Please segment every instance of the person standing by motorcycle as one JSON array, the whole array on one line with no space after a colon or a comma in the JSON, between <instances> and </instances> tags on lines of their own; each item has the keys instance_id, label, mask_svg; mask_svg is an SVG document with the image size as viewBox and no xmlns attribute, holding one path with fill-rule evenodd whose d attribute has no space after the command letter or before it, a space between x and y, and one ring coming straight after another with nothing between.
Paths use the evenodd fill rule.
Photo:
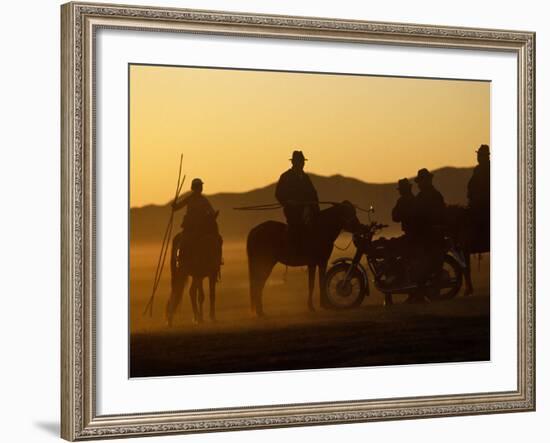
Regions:
<instances>
[{"instance_id":1,"label":"person standing by motorcycle","mask_svg":"<svg viewBox=\"0 0 550 443\"><path fill-rule=\"evenodd\" d=\"M416 210L416 205L415 196L412 191L412 185L406 177L398 181L397 186L399 197L392 211L392 220L397 223L401 223L401 228L404 234L399 237L393 238L388 242L387 259L393 265L397 263L397 257L402 257L406 262L410 262L414 258L414 254L416 247L413 235ZM410 276L407 270L403 269L394 279L389 279L393 285L399 280L408 280Z\"/></svg>"},{"instance_id":2,"label":"person standing by motorcycle","mask_svg":"<svg viewBox=\"0 0 550 443\"><path fill-rule=\"evenodd\" d=\"M422 168L418 172L415 182L417 183L419 191L415 198L414 203L415 208L414 220L411 226L411 235L418 246L416 249L416 274L415 278L420 286L424 286L433 274L442 268L445 251L444 232L444 224L446 204L442 195L433 185L433 174L429 172L426 168Z\"/></svg>"},{"instance_id":3,"label":"person standing by motorcycle","mask_svg":"<svg viewBox=\"0 0 550 443\"><path fill-rule=\"evenodd\" d=\"M319 211L318 196L317 192L310 178L304 171L305 161L307 161L302 151L297 150L293 152L291 160L293 166L281 175L276 186L275 195L276 199L283 207L284 214L287 221L290 244L299 250L303 243L302 239L307 232L307 227Z\"/></svg>"},{"instance_id":4,"label":"person standing by motorcycle","mask_svg":"<svg viewBox=\"0 0 550 443\"><path fill-rule=\"evenodd\" d=\"M415 204L415 197L412 191L412 186L407 178L399 179L397 189L400 196L396 203L396 204L392 211L392 220L397 223L401 223L401 228L405 235L410 234L414 222Z\"/></svg>"}]
</instances>

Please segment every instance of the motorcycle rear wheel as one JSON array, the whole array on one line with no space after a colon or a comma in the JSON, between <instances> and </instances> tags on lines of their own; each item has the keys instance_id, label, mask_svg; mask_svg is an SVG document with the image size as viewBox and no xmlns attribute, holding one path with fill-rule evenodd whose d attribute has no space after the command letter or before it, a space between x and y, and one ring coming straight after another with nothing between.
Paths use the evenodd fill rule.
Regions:
<instances>
[{"instance_id":1,"label":"motorcycle rear wheel","mask_svg":"<svg viewBox=\"0 0 550 443\"><path fill-rule=\"evenodd\" d=\"M441 276L443 280L439 282L439 287L426 288L425 296L432 302L447 300L454 298L459 292L462 286L463 276L463 272L462 268L456 259L449 255L445 255ZM384 306L391 306L393 303L392 298L393 292L384 292L385 298ZM414 292L408 293L409 297L414 296Z\"/></svg>"},{"instance_id":2,"label":"motorcycle rear wheel","mask_svg":"<svg viewBox=\"0 0 550 443\"><path fill-rule=\"evenodd\" d=\"M352 272L349 281L345 283L345 277L351 264L347 263L338 263L327 271L325 280L326 298L329 309L339 310L352 309L360 306L367 292L367 282L361 272L356 267Z\"/></svg>"},{"instance_id":3,"label":"motorcycle rear wheel","mask_svg":"<svg viewBox=\"0 0 550 443\"><path fill-rule=\"evenodd\" d=\"M435 301L448 300L455 297L459 292L462 286L463 276L463 272L462 268L455 258L449 255L445 255L442 271L442 280L439 284L439 288L428 296L431 301Z\"/></svg>"}]
</instances>

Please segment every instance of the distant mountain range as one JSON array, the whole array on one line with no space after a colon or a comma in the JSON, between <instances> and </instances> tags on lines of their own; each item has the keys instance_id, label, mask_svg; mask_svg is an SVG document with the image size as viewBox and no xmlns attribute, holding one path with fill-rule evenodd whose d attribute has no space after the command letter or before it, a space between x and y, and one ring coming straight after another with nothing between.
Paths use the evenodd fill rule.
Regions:
<instances>
[{"instance_id":1,"label":"distant mountain range","mask_svg":"<svg viewBox=\"0 0 550 443\"><path fill-rule=\"evenodd\" d=\"M395 232L400 228L391 222L391 211L398 197L396 183L378 184L367 183L357 179L336 175L327 177L310 174L312 181L318 192L320 201L339 201L348 200L365 209L372 205L375 209L374 220L392 225L388 232ZM242 211L234 210L235 207L274 203L275 182L264 187L241 193L220 193L207 196L213 207L220 211L218 221L221 233L225 240L244 240L252 227L266 220L284 220L282 209L266 211ZM161 242L171 210L170 203L163 205L150 205L130 209L130 241ZM460 168L446 167L434 171L434 185L443 195L448 204L465 204L467 183L472 174L473 168ZM185 209L175 215L175 228L176 232L183 217ZM363 221L367 221L367 214L358 211L359 218Z\"/></svg>"}]
</instances>

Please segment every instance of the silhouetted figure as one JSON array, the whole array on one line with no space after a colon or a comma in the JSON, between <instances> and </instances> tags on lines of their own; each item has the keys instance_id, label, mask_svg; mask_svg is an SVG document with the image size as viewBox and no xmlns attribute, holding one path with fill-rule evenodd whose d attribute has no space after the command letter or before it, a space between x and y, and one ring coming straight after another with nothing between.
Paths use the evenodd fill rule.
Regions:
<instances>
[{"instance_id":1,"label":"silhouetted figure","mask_svg":"<svg viewBox=\"0 0 550 443\"><path fill-rule=\"evenodd\" d=\"M415 216L415 197L412 191L412 185L406 177L398 181L398 191L400 196L396 203L396 204L392 211L392 220L397 223L401 223L402 231L406 234L410 235Z\"/></svg>"},{"instance_id":2,"label":"silhouetted figure","mask_svg":"<svg viewBox=\"0 0 550 443\"><path fill-rule=\"evenodd\" d=\"M490 154L488 145L482 144L477 151L477 156L478 164L474 169L473 174L468 184L467 192L468 200L468 207L470 211L471 219L472 252L488 252L490 248Z\"/></svg>"},{"instance_id":3,"label":"silhouetted figure","mask_svg":"<svg viewBox=\"0 0 550 443\"><path fill-rule=\"evenodd\" d=\"M407 178L399 179L397 189L400 195L392 211L392 220L397 223L401 223L401 227L404 234L399 237L393 238L386 242L385 249L387 253L386 260L393 266L398 263L398 257L401 257L408 262L414 259L415 247L414 243L415 239L412 235L413 231L414 223L416 219L416 203L414 194L412 192L412 186ZM402 273L401 278L408 278L408 274ZM396 281L388 279L388 283L394 284Z\"/></svg>"},{"instance_id":4,"label":"silhouetted figure","mask_svg":"<svg viewBox=\"0 0 550 443\"><path fill-rule=\"evenodd\" d=\"M318 197L317 192L308 175L304 172L305 158L302 151L294 151L291 159L292 167L281 175L277 184L275 192L275 196L278 202L283 206L283 210L287 221L289 238L291 246L301 249L303 238L307 232L307 227L315 216L319 213Z\"/></svg>"},{"instance_id":5,"label":"silhouetted figure","mask_svg":"<svg viewBox=\"0 0 550 443\"><path fill-rule=\"evenodd\" d=\"M472 246L471 210L468 207L454 204L446 206L446 235L449 239L453 248L463 256L465 264L463 271L465 285L464 296L472 295L474 290L471 275L471 262L470 258Z\"/></svg>"},{"instance_id":6,"label":"silhouetted figure","mask_svg":"<svg viewBox=\"0 0 550 443\"><path fill-rule=\"evenodd\" d=\"M202 322L202 303L204 299L202 280L208 277L210 285L210 319L215 320L215 285L218 277L222 259L222 239L219 233L217 222L218 211L214 211L208 199L202 195L203 183L201 179L194 178L191 185L191 193L179 201L171 204L174 211L187 207L187 211L182 222L182 231L174 237L172 243L171 262L172 292L167 307L167 317L170 324L184 290L187 278L192 277L190 293L195 322Z\"/></svg>"},{"instance_id":7,"label":"silhouetted figure","mask_svg":"<svg viewBox=\"0 0 550 443\"><path fill-rule=\"evenodd\" d=\"M414 220L411 225L410 234L414 242L416 253L415 278L420 284L424 284L428 280L432 274L436 273L442 266L444 255L444 236L445 210L446 206L443 197L439 191L434 187L432 181L434 175L424 168L419 170L415 181L419 187L419 191L415 198L415 213Z\"/></svg>"},{"instance_id":8,"label":"silhouetted figure","mask_svg":"<svg viewBox=\"0 0 550 443\"><path fill-rule=\"evenodd\" d=\"M191 189L191 193L179 201L172 204L172 208L176 211L181 209L187 206L187 211L182 222L182 228L188 232L199 231L203 228L203 224L207 217L215 214L215 212L207 198L202 195L203 187L203 181L199 178L192 179Z\"/></svg>"}]
</instances>

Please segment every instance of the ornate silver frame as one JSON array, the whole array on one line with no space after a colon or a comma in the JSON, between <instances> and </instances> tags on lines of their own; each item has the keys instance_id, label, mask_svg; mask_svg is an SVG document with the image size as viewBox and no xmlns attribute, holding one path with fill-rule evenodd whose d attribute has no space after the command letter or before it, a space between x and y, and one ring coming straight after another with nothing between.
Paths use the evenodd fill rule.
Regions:
<instances>
[{"instance_id":1,"label":"ornate silver frame","mask_svg":"<svg viewBox=\"0 0 550 443\"><path fill-rule=\"evenodd\" d=\"M535 410L535 34L531 32L460 28L426 25L387 23L190 10L79 3L69 3L61 6L62 28L62 116L62 278L61 436L70 441L100 438L327 424L524 411ZM94 110L94 32L101 27L124 29L198 33L279 38L391 44L451 48L472 48L493 51L509 51L518 55L518 204L518 382L516 391L457 395L254 407L98 416L95 409L94 268Z\"/></svg>"}]
</instances>

